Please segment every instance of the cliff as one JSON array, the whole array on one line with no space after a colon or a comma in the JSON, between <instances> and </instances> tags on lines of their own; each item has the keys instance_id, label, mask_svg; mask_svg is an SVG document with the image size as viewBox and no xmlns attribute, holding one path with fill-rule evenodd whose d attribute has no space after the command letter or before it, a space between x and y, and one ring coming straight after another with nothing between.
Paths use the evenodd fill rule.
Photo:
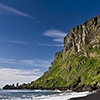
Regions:
<instances>
[{"instance_id":1,"label":"cliff","mask_svg":"<svg viewBox=\"0 0 100 100\"><path fill-rule=\"evenodd\" d=\"M87 21L81 25L78 26L70 30L70 33L65 36L64 41L64 48L66 51L71 50L73 50L77 52L84 51L84 47L82 46L90 44L93 46L96 45L94 46L98 45L98 42L100 38L99 36L100 30L100 15L98 15L98 16L92 19Z\"/></svg>"},{"instance_id":2,"label":"cliff","mask_svg":"<svg viewBox=\"0 0 100 100\"><path fill-rule=\"evenodd\" d=\"M94 18L87 21L81 25L78 26L71 29L69 33L65 36L64 41L64 46L62 51L55 54L55 58L51 65L51 66L48 71L44 73L45 74L35 81L28 84L23 84L15 88L20 89L62 89L60 90L70 89L74 91L84 91L88 90L90 91L95 90L100 88L100 15L98 15L98 16ZM5 85L4 89L7 89Z\"/></svg>"}]
</instances>

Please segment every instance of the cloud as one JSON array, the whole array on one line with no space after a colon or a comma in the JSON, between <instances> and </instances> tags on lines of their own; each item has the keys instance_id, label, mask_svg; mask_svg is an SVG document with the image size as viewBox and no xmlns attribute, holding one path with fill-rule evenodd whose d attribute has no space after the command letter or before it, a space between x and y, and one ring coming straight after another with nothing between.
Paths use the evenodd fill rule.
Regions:
<instances>
[{"instance_id":1,"label":"cloud","mask_svg":"<svg viewBox=\"0 0 100 100\"><path fill-rule=\"evenodd\" d=\"M57 39L53 39L53 41L58 42L62 42L63 44L63 38L55 38Z\"/></svg>"},{"instance_id":2,"label":"cloud","mask_svg":"<svg viewBox=\"0 0 100 100\"><path fill-rule=\"evenodd\" d=\"M41 76L41 72L40 69L33 69L29 70L19 69L3 68L0 68L0 77L1 75L0 80L0 87L2 87L6 84L10 84L15 83L15 85L18 81L20 84L24 83L28 83L35 80Z\"/></svg>"},{"instance_id":3,"label":"cloud","mask_svg":"<svg viewBox=\"0 0 100 100\"><path fill-rule=\"evenodd\" d=\"M21 16L33 19L35 19L35 18L26 13L20 11L14 8L8 6L1 3L0 4L0 12L1 14L10 15L14 15Z\"/></svg>"},{"instance_id":4,"label":"cloud","mask_svg":"<svg viewBox=\"0 0 100 100\"><path fill-rule=\"evenodd\" d=\"M21 60L20 63L23 64L37 67L49 67L51 62L50 60L44 60L40 59L37 59L33 60Z\"/></svg>"},{"instance_id":5,"label":"cloud","mask_svg":"<svg viewBox=\"0 0 100 100\"><path fill-rule=\"evenodd\" d=\"M0 64L3 64L1 63L6 64L16 64L20 66L24 65L25 66L29 66L41 68L41 67L43 68L47 67L46 68L50 66L51 64L51 60L35 59L31 60L26 59L22 60L11 59L5 58L0 57Z\"/></svg>"},{"instance_id":6,"label":"cloud","mask_svg":"<svg viewBox=\"0 0 100 100\"><path fill-rule=\"evenodd\" d=\"M29 44L27 42L23 41L11 41L9 42L20 44Z\"/></svg>"},{"instance_id":7,"label":"cloud","mask_svg":"<svg viewBox=\"0 0 100 100\"><path fill-rule=\"evenodd\" d=\"M0 59L0 63L7 63L12 64L16 61L13 59L1 58Z\"/></svg>"},{"instance_id":8,"label":"cloud","mask_svg":"<svg viewBox=\"0 0 100 100\"><path fill-rule=\"evenodd\" d=\"M63 44L42 44L44 43L38 45L43 46L54 47L63 47Z\"/></svg>"},{"instance_id":9,"label":"cloud","mask_svg":"<svg viewBox=\"0 0 100 100\"><path fill-rule=\"evenodd\" d=\"M49 67L51 64L51 60L36 59L32 60L27 60L23 59L25 60L20 60L12 59L4 58L0 57L0 77L1 75L0 80L0 87L3 87L3 85L8 84L16 83L19 82L20 84L24 83L28 83L35 80L41 76L44 71L43 70L44 68L45 72ZM18 65L19 67L20 68L16 67L19 69L13 69L12 65L13 67L14 65ZM7 68L4 67L7 65ZM28 69L23 69L23 68L27 68ZM30 67L31 66L33 67Z\"/></svg>"},{"instance_id":10,"label":"cloud","mask_svg":"<svg viewBox=\"0 0 100 100\"><path fill-rule=\"evenodd\" d=\"M66 33L63 32L59 30L51 29L52 30L47 30L43 35L55 38L61 38L67 35L66 34Z\"/></svg>"},{"instance_id":11,"label":"cloud","mask_svg":"<svg viewBox=\"0 0 100 100\"><path fill-rule=\"evenodd\" d=\"M23 41L10 40L4 40L0 39L0 42L12 43L19 44L29 44L27 42Z\"/></svg>"},{"instance_id":12,"label":"cloud","mask_svg":"<svg viewBox=\"0 0 100 100\"><path fill-rule=\"evenodd\" d=\"M43 46L56 47L63 47L63 40L67 33L63 32L59 30L53 29L45 31L43 35L48 37L52 37L53 38L52 41L57 43L51 44L46 43L48 44L43 43L38 45Z\"/></svg>"},{"instance_id":13,"label":"cloud","mask_svg":"<svg viewBox=\"0 0 100 100\"><path fill-rule=\"evenodd\" d=\"M63 42L63 38L65 37L67 33L63 32L59 30L58 30L50 29L52 30L48 30L42 35L54 38L53 41L58 42Z\"/></svg>"}]
</instances>

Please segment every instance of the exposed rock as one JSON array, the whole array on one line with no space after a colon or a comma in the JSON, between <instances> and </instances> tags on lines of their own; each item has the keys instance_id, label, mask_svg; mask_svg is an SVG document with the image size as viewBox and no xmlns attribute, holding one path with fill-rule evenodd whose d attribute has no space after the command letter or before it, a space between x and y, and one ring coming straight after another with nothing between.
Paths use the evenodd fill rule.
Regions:
<instances>
[{"instance_id":1,"label":"exposed rock","mask_svg":"<svg viewBox=\"0 0 100 100\"><path fill-rule=\"evenodd\" d=\"M45 89L49 90L47 89L55 90L53 89L65 90L69 89L75 91L91 91L95 90L100 89L100 15L98 15L98 16L87 21L81 25L78 26L71 29L69 33L65 36L64 41L64 47L62 51L56 53L54 61L51 63L51 67L49 67L49 70L44 73L40 78L33 82L27 84L23 84L19 86L15 87L14 85L7 85L2 89Z\"/></svg>"},{"instance_id":2,"label":"exposed rock","mask_svg":"<svg viewBox=\"0 0 100 100\"><path fill-rule=\"evenodd\" d=\"M5 89L10 89L11 88L10 85L6 85L2 88Z\"/></svg>"},{"instance_id":3,"label":"exposed rock","mask_svg":"<svg viewBox=\"0 0 100 100\"><path fill-rule=\"evenodd\" d=\"M98 44L98 39L94 38L96 34L96 33L100 33L100 15L98 15L98 16L92 19L87 21L81 25L78 26L70 30L70 33L67 34L64 39L64 47L66 51L71 50L69 49L74 48L74 51L78 52L83 50L83 46L86 45L90 44L90 43L94 46L96 44Z\"/></svg>"}]
</instances>

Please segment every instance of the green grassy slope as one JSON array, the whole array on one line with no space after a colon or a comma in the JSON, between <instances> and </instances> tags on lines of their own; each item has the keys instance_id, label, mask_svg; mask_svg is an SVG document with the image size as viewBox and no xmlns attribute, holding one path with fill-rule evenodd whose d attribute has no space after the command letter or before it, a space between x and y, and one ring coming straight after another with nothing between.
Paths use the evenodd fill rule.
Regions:
<instances>
[{"instance_id":1,"label":"green grassy slope","mask_svg":"<svg viewBox=\"0 0 100 100\"><path fill-rule=\"evenodd\" d=\"M49 71L45 72L44 75L34 82L35 83L30 84L31 89L33 87L37 88L38 87L51 88L55 87L56 88L60 87L64 88L62 87L67 87L71 85L76 87L81 86L84 84L87 85L91 85L91 86L96 84L100 86L100 48L96 47L93 48L84 49L86 49L86 52L79 52L75 54L74 54L70 51L69 51L65 53L63 52L65 51L62 51L57 54L56 53L55 59L52 66L49 69ZM89 57L92 55L94 57ZM88 54L86 53L88 50Z\"/></svg>"},{"instance_id":2,"label":"green grassy slope","mask_svg":"<svg viewBox=\"0 0 100 100\"><path fill-rule=\"evenodd\" d=\"M75 91L84 91L89 90L89 91L93 90L100 89L100 15L98 15L98 16L94 18L87 21L81 25L78 26L71 29L69 33L65 36L64 41L64 47L62 51L55 54L55 58L51 66L48 71L43 74L40 78L35 81L28 84L23 84L18 87L15 88L20 89L71 89ZM8 85L7 87L4 88L8 88Z\"/></svg>"}]
</instances>

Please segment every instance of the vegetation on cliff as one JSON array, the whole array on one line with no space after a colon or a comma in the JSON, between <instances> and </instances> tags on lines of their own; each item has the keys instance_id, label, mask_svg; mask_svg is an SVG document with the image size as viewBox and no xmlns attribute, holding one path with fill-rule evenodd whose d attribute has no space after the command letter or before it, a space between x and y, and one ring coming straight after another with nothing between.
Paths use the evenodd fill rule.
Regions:
<instances>
[{"instance_id":1,"label":"vegetation on cliff","mask_svg":"<svg viewBox=\"0 0 100 100\"><path fill-rule=\"evenodd\" d=\"M71 89L75 91L83 91L90 90L88 91L99 89L100 87L100 15L98 15L98 16L92 19L87 21L81 25L78 26L70 30L70 33L67 34L64 39L64 47L62 51L55 54L55 58L51 65L51 66L48 71L44 73L45 74L35 81L28 84L23 84L17 87L17 89ZM6 89L5 86L4 89Z\"/></svg>"}]
</instances>

